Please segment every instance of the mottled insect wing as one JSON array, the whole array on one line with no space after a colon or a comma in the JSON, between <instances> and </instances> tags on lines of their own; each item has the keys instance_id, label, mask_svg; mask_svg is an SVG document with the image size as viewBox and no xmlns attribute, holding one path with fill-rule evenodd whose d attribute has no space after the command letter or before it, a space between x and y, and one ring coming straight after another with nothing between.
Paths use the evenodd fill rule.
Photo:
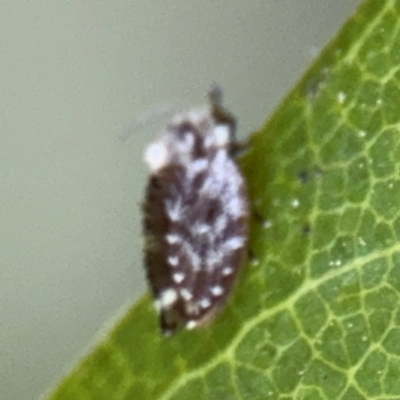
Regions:
<instances>
[{"instance_id":1,"label":"mottled insect wing","mask_svg":"<svg viewBox=\"0 0 400 400\"><path fill-rule=\"evenodd\" d=\"M232 155L234 148L235 119L220 105L221 92L215 88L210 92L211 107L195 109L176 115L161 138L148 146L144 157L151 171L144 206L144 232L146 237L145 262L148 279L160 317L160 326L164 334L170 334L184 327L190 329L208 324L224 304L231 290L246 249L249 210L245 183Z\"/></svg>"}]
</instances>

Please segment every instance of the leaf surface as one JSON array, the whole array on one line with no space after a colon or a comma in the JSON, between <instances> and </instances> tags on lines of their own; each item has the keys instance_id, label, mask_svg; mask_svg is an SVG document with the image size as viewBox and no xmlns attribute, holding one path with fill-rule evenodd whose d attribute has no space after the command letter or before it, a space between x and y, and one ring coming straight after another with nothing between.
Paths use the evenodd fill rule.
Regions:
<instances>
[{"instance_id":1,"label":"leaf surface","mask_svg":"<svg viewBox=\"0 0 400 400\"><path fill-rule=\"evenodd\" d=\"M50 398L54 400L69 399L217 400L296 399L400 399L400 51L400 1L367 0L296 86L265 126L250 138L249 152L241 159L253 206L250 245L252 260L244 269L227 308L208 329L184 332L167 339L160 335L151 301L146 295L109 334L59 385Z\"/></svg>"}]
</instances>

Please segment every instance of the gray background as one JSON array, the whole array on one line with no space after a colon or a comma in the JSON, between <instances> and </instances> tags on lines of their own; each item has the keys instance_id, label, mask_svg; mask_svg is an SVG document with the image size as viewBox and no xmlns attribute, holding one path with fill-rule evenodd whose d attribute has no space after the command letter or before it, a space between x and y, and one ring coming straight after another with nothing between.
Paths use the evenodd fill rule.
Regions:
<instances>
[{"instance_id":1,"label":"gray background","mask_svg":"<svg viewBox=\"0 0 400 400\"><path fill-rule=\"evenodd\" d=\"M49 1L1 1L0 8L0 120L1 124L0 167L0 398L22 400L36 398L60 378L93 341L93 337L146 290L141 260L141 243L139 206L146 177L141 155L145 144L156 135L162 125L161 111L168 106L202 104L210 82L216 81L224 88L227 105L239 118L241 136L260 126L319 51L354 10L358 0L279 0L247 1L191 0ZM128 129L131 135L124 144L117 138Z\"/></svg>"}]
</instances>

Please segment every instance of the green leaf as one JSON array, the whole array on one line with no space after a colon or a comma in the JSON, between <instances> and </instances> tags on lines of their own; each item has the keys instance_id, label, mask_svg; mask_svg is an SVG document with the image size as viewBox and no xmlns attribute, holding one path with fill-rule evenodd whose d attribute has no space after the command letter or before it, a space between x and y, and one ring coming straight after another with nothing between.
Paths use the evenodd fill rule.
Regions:
<instances>
[{"instance_id":1,"label":"green leaf","mask_svg":"<svg viewBox=\"0 0 400 400\"><path fill-rule=\"evenodd\" d=\"M151 301L147 296L141 300L100 344L59 385L50 399L147 399L151 400L230 399L400 399L400 162L400 1L367 0L359 9L287 98L262 130L251 137L249 151L242 161L254 210L251 228L250 247L254 260L244 268L228 307L208 329L185 332L167 339L160 335Z\"/></svg>"}]
</instances>

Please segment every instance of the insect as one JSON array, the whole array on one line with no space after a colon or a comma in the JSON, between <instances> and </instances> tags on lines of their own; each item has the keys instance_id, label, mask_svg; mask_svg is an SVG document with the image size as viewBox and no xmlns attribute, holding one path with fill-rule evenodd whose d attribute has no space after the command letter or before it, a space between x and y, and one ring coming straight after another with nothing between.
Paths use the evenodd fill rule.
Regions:
<instances>
[{"instance_id":1,"label":"insect","mask_svg":"<svg viewBox=\"0 0 400 400\"><path fill-rule=\"evenodd\" d=\"M226 301L246 252L249 211L245 182L234 158L238 147L235 138L235 119L222 105L222 93L219 88L214 87L209 92L210 106L202 108L196 108L175 115L161 137L149 145L145 152L144 158L151 172L144 203L145 263L147 276L159 315L161 331L167 336L183 328L191 329L208 325Z\"/></svg>"}]
</instances>

